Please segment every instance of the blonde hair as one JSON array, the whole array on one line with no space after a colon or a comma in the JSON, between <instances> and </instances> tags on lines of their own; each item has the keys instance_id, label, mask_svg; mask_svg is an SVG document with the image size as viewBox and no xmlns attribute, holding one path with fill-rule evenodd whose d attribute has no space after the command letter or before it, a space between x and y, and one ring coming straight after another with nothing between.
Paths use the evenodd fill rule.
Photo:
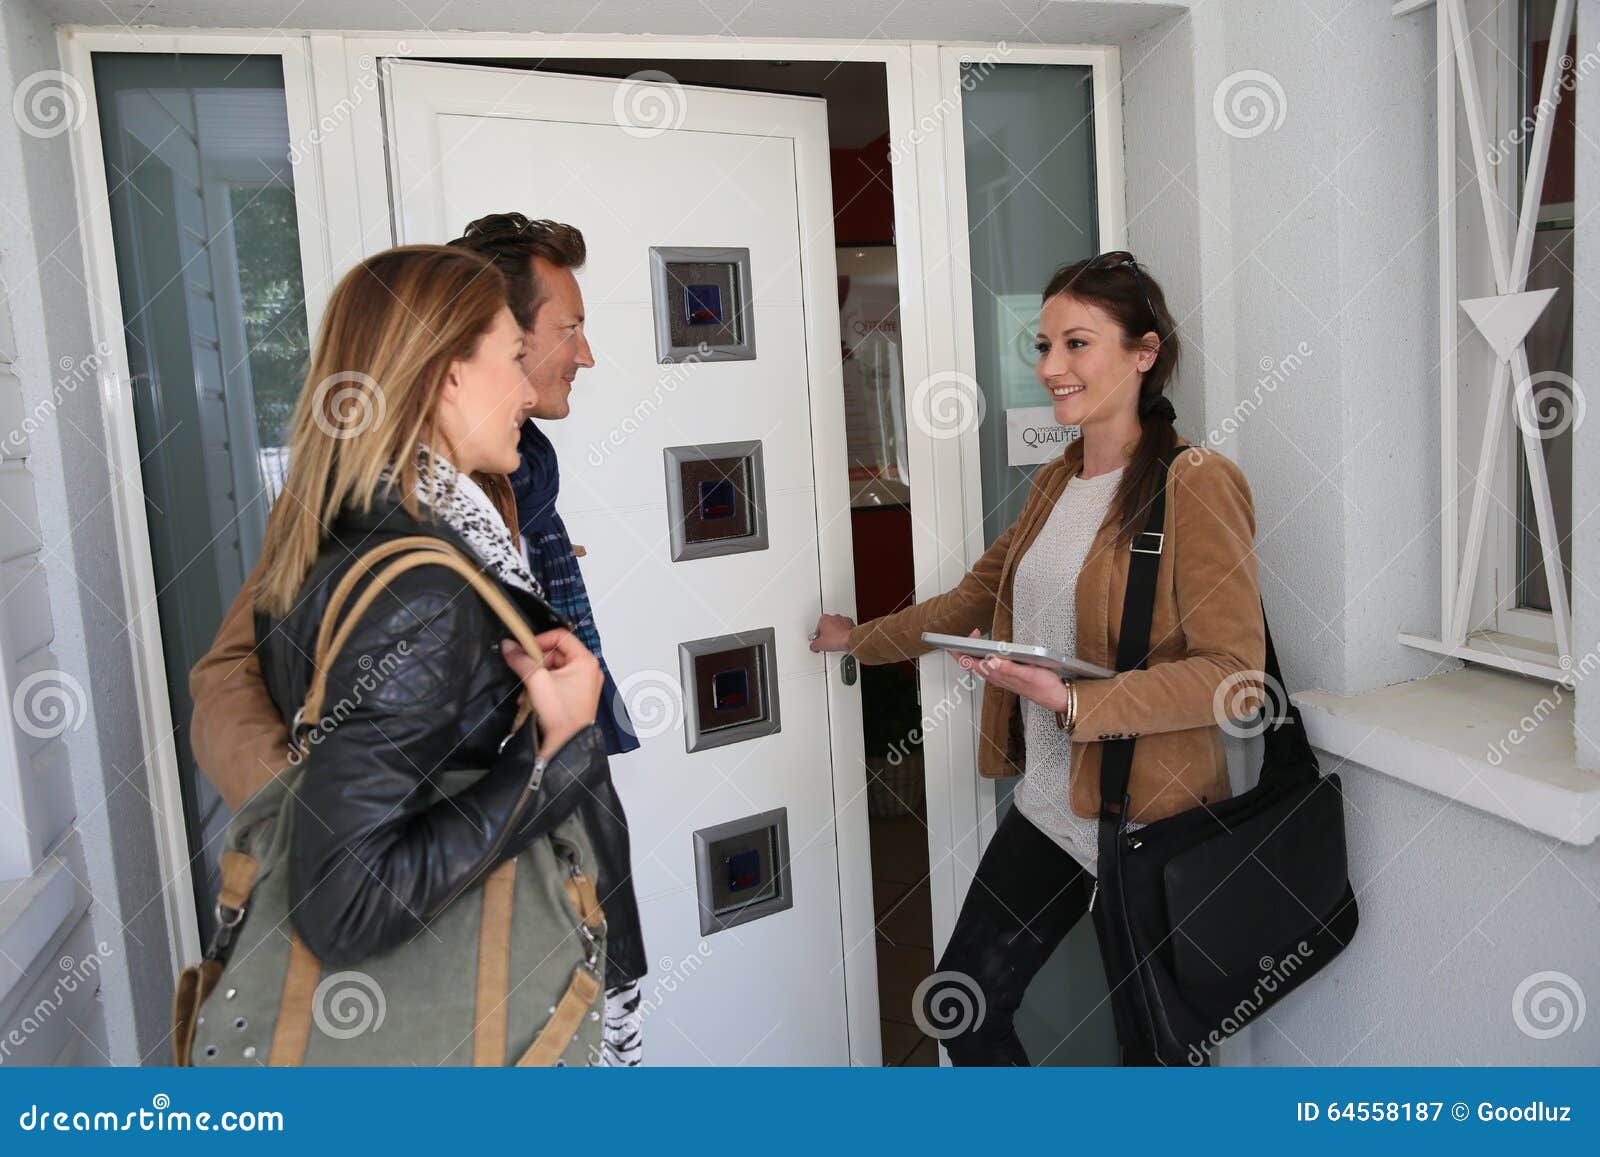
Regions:
<instances>
[{"instance_id":1,"label":"blonde hair","mask_svg":"<svg viewBox=\"0 0 1600 1157\"><path fill-rule=\"evenodd\" d=\"M413 245L388 249L365 259L343 277L329 299L311 364L291 421L288 477L268 519L254 604L258 610L278 618L290 612L315 561L325 534L345 507L368 511L381 490L399 490L405 509L416 519L423 516L416 498L418 445L427 435L452 362L470 357L507 302L504 278L489 260L469 251L445 246ZM504 475L474 475L496 504L516 537L515 502Z\"/></svg>"}]
</instances>

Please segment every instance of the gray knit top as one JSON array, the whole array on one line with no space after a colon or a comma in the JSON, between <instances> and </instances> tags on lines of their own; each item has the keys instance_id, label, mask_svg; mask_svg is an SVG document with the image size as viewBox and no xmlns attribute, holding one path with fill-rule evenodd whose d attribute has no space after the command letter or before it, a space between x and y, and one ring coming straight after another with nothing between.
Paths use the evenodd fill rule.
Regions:
<instances>
[{"instance_id":1,"label":"gray knit top","mask_svg":"<svg viewBox=\"0 0 1600 1157\"><path fill-rule=\"evenodd\" d=\"M1013 641L1076 655L1075 599L1077 580L1090 546L1107 514L1124 469L1120 468L1091 478L1071 477L1038 535L1016 567L1013 598ZM1054 712L1022 698L1026 770L1015 790L1014 804L1024 816L1093 874L1097 871L1098 820L1077 817L1069 806L1069 787L1073 745L1069 735L1058 727ZM1145 826L1130 822L1129 831Z\"/></svg>"}]
</instances>

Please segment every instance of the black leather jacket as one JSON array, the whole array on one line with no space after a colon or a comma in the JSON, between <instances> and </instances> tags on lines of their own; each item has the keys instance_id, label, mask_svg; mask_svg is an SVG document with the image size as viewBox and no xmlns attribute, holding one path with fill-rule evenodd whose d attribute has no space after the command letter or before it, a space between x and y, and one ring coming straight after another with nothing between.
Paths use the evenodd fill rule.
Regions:
<instances>
[{"instance_id":1,"label":"black leather jacket","mask_svg":"<svg viewBox=\"0 0 1600 1157\"><path fill-rule=\"evenodd\" d=\"M600 731L590 725L553 755L536 795L509 830L513 811L534 767L535 749L527 726L500 750L514 720L521 683L501 656L502 622L459 576L441 567L420 567L401 574L365 613L330 670L318 731L299 792L289 858L292 921L307 946L328 966L347 966L408 941L457 894L576 811L583 820L599 862L584 866L595 879L607 918L607 986L641 978L647 969L631 875L628 824L613 785ZM465 542L447 525L413 520L395 496L380 497L369 512L345 511L331 528L292 612L279 621L258 615L256 629L265 684L285 719L293 719L306 694L317 631L331 590L359 554L393 537L424 534L443 538L474 559ZM499 584L536 632L565 623L547 603L532 594ZM489 769L463 789L468 769Z\"/></svg>"}]
</instances>

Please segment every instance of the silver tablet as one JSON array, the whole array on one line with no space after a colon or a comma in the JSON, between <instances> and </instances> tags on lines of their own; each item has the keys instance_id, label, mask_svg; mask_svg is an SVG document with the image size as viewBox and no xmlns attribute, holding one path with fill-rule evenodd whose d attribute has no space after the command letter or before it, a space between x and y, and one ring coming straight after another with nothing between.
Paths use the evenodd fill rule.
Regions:
<instances>
[{"instance_id":1,"label":"silver tablet","mask_svg":"<svg viewBox=\"0 0 1600 1157\"><path fill-rule=\"evenodd\" d=\"M956 653L970 655L979 659L995 656L1026 664L1047 668L1065 677L1076 678L1110 678L1118 672L1067 655L1053 653L1046 647L924 631L921 636L922 641L931 646Z\"/></svg>"}]
</instances>

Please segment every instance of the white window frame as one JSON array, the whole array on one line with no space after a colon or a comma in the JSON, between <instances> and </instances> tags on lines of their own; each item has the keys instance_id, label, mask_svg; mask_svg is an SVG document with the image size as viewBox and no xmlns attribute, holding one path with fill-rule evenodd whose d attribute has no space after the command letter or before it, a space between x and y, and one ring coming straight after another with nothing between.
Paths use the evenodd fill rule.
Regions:
<instances>
[{"instance_id":1,"label":"white window frame","mask_svg":"<svg viewBox=\"0 0 1600 1157\"><path fill-rule=\"evenodd\" d=\"M1519 292L1525 284L1554 117L1548 109L1557 92L1559 50L1549 53L1536 109L1525 204L1517 199L1521 149L1511 149L1497 166L1489 154L1496 144L1506 142L1522 113L1516 64L1520 34L1517 4L1500 5L1491 35L1496 52L1489 76L1494 85L1487 103L1480 80L1484 67L1481 25L1471 39L1466 0L1436 0L1440 322L1441 557L1440 632L1437 638L1401 631L1401 644L1554 682L1572 682L1572 617L1560 564L1543 455L1536 440L1507 419L1517 381L1528 379L1526 352L1519 342L1509 362L1487 353L1461 308L1461 299ZM1552 612L1516 607L1518 478L1516 439L1522 437L1550 584ZM1462 367L1491 382L1483 411L1463 413ZM1452 195L1461 156L1472 158L1477 196L1460 206ZM1554 43L1565 45L1574 18L1575 0L1557 0ZM1461 270L1492 270L1479 292L1457 292ZM1469 472L1458 466L1458 454L1475 448L1459 445L1468 429L1478 433L1476 463ZM1469 223L1483 230L1481 243L1460 243L1460 213L1475 214ZM1464 489L1472 495L1464 542L1456 496ZM1422 9L1433 0L1401 0L1391 8L1396 16ZM1468 132L1461 140L1456 123L1464 108ZM1490 623L1492 627L1471 630L1472 623Z\"/></svg>"},{"instance_id":2,"label":"white window frame","mask_svg":"<svg viewBox=\"0 0 1600 1157\"><path fill-rule=\"evenodd\" d=\"M111 494L123 597L131 615L127 630L143 749L149 762L150 800L165 887L162 900L170 933L174 972L199 957L201 949L177 758L171 740L174 724L156 607L157 582L154 575L127 356L92 60L95 52L281 56L291 140L308 140L313 124L309 66L303 37L271 32L154 34L146 30L61 28L58 45L64 69L83 89L87 114L71 134L77 197L85 236L84 250L94 339L112 351L99 377L104 439L112 477ZM309 326L316 326L322 298L312 299L312 287L326 285L329 273L325 248L313 223L322 220L321 179L315 155L307 155L304 166L296 166L296 205Z\"/></svg>"},{"instance_id":3,"label":"white window frame","mask_svg":"<svg viewBox=\"0 0 1600 1157\"><path fill-rule=\"evenodd\" d=\"M942 122L942 153L924 179L941 183L946 192L946 215L927 227L943 230L943 237L927 239L950 257L946 262L929 262L940 291L952 296L956 323L946 334L933 364L951 367L975 381L977 374L971 276L970 224L967 194L961 65L983 60L994 45L945 45L927 51L927 71L937 77L937 92L919 95L919 108L954 95L954 108ZM1009 47L995 63L1088 66L1092 71L1099 247L1102 252L1126 247L1120 52L1115 46ZM964 554L952 546L945 559L947 576L940 589L951 588L986 549L979 430L975 427L950 441L960 456L959 488L938 499L960 503L965 527ZM973 826L954 842L958 893L964 895L982 852L997 829L995 781L968 774L964 781L951 783L952 804L963 814L975 816ZM962 748L961 758L941 758L945 766L976 767L980 694L967 694L954 708L941 737ZM922 668L951 665L937 653L921 661ZM932 776L933 745L928 737L923 744Z\"/></svg>"}]
</instances>

